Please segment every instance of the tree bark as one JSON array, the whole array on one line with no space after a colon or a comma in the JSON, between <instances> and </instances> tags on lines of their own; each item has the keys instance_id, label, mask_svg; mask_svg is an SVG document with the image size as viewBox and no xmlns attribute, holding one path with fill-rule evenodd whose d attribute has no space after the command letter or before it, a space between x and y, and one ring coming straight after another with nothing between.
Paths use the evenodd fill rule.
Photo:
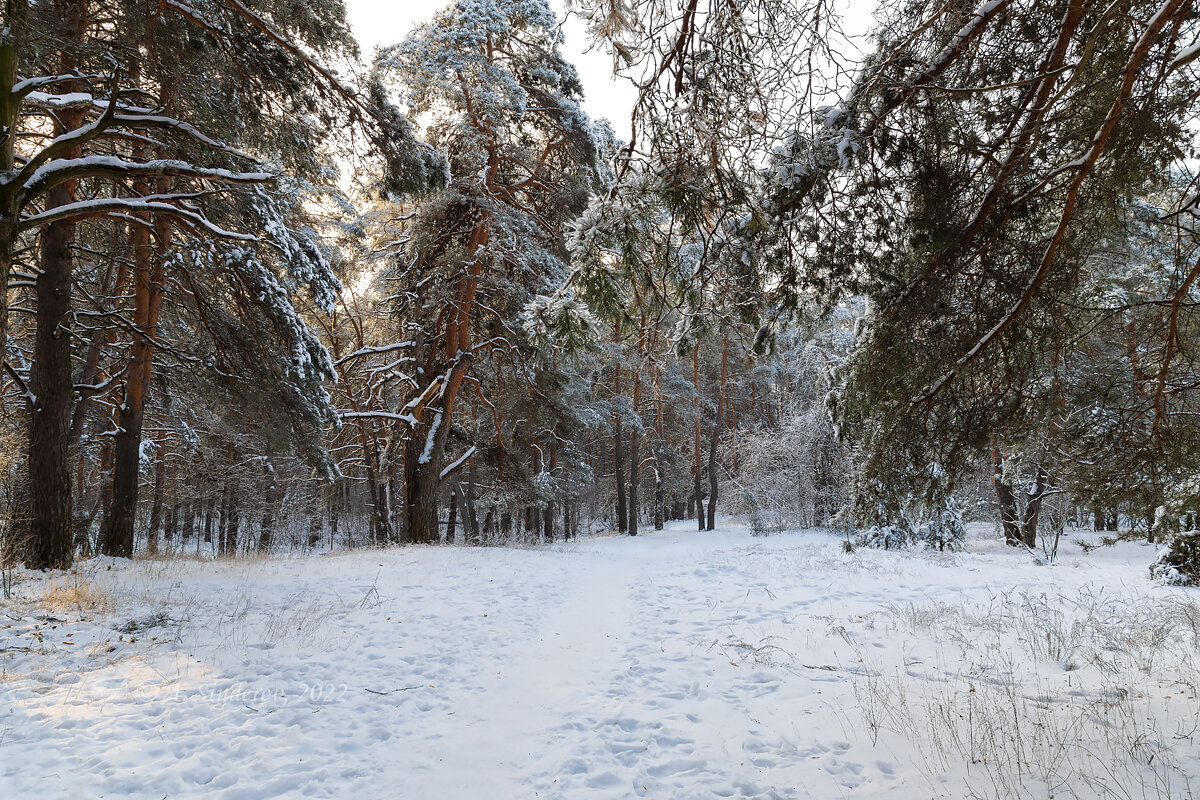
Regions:
<instances>
[{"instance_id":1,"label":"tree bark","mask_svg":"<svg viewBox=\"0 0 1200 800\"><path fill-rule=\"evenodd\" d=\"M654 470L655 485L654 508L654 530L662 530L664 527L664 506L665 496L664 487L657 455Z\"/></svg>"},{"instance_id":2,"label":"tree bark","mask_svg":"<svg viewBox=\"0 0 1200 800\"><path fill-rule=\"evenodd\" d=\"M629 484L628 533L632 537L638 535L638 522L639 502L638 493L640 473L640 437L636 429L630 433L630 479Z\"/></svg>"},{"instance_id":3,"label":"tree bark","mask_svg":"<svg viewBox=\"0 0 1200 800\"><path fill-rule=\"evenodd\" d=\"M619 413L614 410L613 415L615 475L616 487L616 507L617 531L624 534L628 529L628 516L624 475L623 425ZM619 401L621 389L621 367L619 363L614 368L613 388L614 408ZM614 324L613 337L615 343L619 338L619 328Z\"/></svg>"},{"instance_id":4,"label":"tree bark","mask_svg":"<svg viewBox=\"0 0 1200 800\"><path fill-rule=\"evenodd\" d=\"M704 531L705 526L705 512L702 492L701 473L701 425L699 403L700 394L699 389L699 341L693 347L693 395L694 433L693 452L694 458L692 467L694 512L698 525L698 530Z\"/></svg>"},{"instance_id":5,"label":"tree bark","mask_svg":"<svg viewBox=\"0 0 1200 800\"><path fill-rule=\"evenodd\" d=\"M272 543L277 511L279 503L279 491L276 480L273 467L268 458L263 460L263 491L264 497L263 512L258 547L259 552L266 553L270 551Z\"/></svg>"},{"instance_id":6,"label":"tree bark","mask_svg":"<svg viewBox=\"0 0 1200 800\"><path fill-rule=\"evenodd\" d=\"M1003 459L998 446L994 443L991 449L992 467L992 482L997 495L1002 527L1006 544L1013 546L1022 546L1021 525L1017 510L1015 496L1011 485L1003 480Z\"/></svg>"},{"instance_id":7,"label":"tree bark","mask_svg":"<svg viewBox=\"0 0 1200 800\"><path fill-rule=\"evenodd\" d=\"M203 542L212 544L213 538L214 519L216 512L216 498L215 487L212 481L205 481L204 519L203 528Z\"/></svg>"},{"instance_id":8,"label":"tree bark","mask_svg":"<svg viewBox=\"0 0 1200 800\"><path fill-rule=\"evenodd\" d=\"M715 520L719 486L717 472L717 447L721 426L719 414L714 422L710 442L707 470L709 482L709 492L707 512L707 521L706 530L715 530Z\"/></svg>"},{"instance_id":9,"label":"tree bark","mask_svg":"<svg viewBox=\"0 0 1200 800\"><path fill-rule=\"evenodd\" d=\"M31 541L26 564L32 569L65 569L72 564L72 491L69 468L69 429L71 404L73 399L69 323L72 284L74 223L58 222L45 227L41 239L40 273L36 281L37 313L33 364L30 371L30 389L36 399L29 423L28 462L29 495L31 502L29 530ZM73 202L73 188L61 183L48 191L47 208Z\"/></svg>"},{"instance_id":10,"label":"tree bark","mask_svg":"<svg viewBox=\"0 0 1200 800\"><path fill-rule=\"evenodd\" d=\"M13 89L17 84L21 66L21 47L28 39L28 0L4 0L5 12L4 26L9 30L0 45L0 127L4 132L0 145L0 173L12 172L15 162L15 143L21 102L21 98ZM15 182L11 186L0 187L0 287L5 287L0 293L0 380L2 380L7 356L8 312L8 286L19 221L18 188Z\"/></svg>"},{"instance_id":11,"label":"tree bark","mask_svg":"<svg viewBox=\"0 0 1200 800\"><path fill-rule=\"evenodd\" d=\"M230 556L236 556L238 551L238 537L241 521L241 512L239 504L236 497L231 494L231 500L229 504L229 522L226 534L226 553Z\"/></svg>"},{"instance_id":12,"label":"tree bark","mask_svg":"<svg viewBox=\"0 0 1200 800\"><path fill-rule=\"evenodd\" d=\"M172 501L167 508L163 532L163 538L164 542L170 542L174 537L178 526L179 508L179 503L176 501Z\"/></svg>"},{"instance_id":13,"label":"tree bark","mask_svg":"<svg viewBox=\"0 0 1200 800\"><path fill-rule=\"evenodd\" d=\"M181 542L187 542L193 534L195 528L196 514L196 501L194 497L187 499L186 504L187 510L183 525L180 532Z\"/></svg>"},{"instance_id":14,"label":"tree bark","mask_svg":"<svg viewBox=\"0 0 1200 800\"><path fill-rule=\"evenodd\" d=\"M151 513L147 533L147 552L152 555L157 554L159 547L159 535L163 513L163 497L166 474L164 445L160 443L156 448L153 494Z\"/></svg>"},{"instance_id":15,"label":"tree bark","mask_svg":"<svg viewBox=\"0 0 1200 800\"><path fill-rule=\"evenodd\" d=\"M1048 475L1040 464L1035 471L1035 484L1028 494L1021 526L1022 541L1025 546L1032 548L1037 544L1036 538L1042 502L1047 490Z\"/></svg>"},{"instance_id":16,"label":"tree bark","mask_svg":"<svg viewBox=\"0 0 1200 800\"><path fill-rule=\"evenodd\" d=\"M30 506L29 546L25 555L28 568L66 569L73 562L72 497L69 444L70 411L73 399L70 323L72 305L73 253L76 225L68 219L48 224L41 232L40 271L35 284L37 307L34 349L29 388L35 399L30 417L27 457ZM71 74L77 70L70 46L82 40L87 20L87 0L60 0L54 4L61 23L61 36L69 45L59 53L59 74ZM75 201L77 180L67 180L47 190L44 209L49 210ZM60 109L52 130L56 137L78 128L84 119L82 110ZM82 151L77 145L65 148L58 156L65 159L78 158Z\"/></svg>"},{"instance_id":17,"label":"tree bark","mask_svg":"<svg viewBox=\"0 0 1200 800\"><path fill-rule=\"evenodd\" d=\"M727 331L723 338L722 360L716 411L710 443L707 468L710 492L708 500L707 519L707 530L711 531L715 529L716 506L718 497L717 452L718 443L721 430L725 404L725 392L728 373L729 335Z\"/></svg>"},{"instance_id":18,"label":"tree bark","mask_svg":"<svg viewBox=\"0 0 1200 800\"><path fill-rule=\"evenodd\" d=\"M472 544L478 544L480 540L479 521L477 515L475 500L476 488L475 456L471 456L468 462L467 479L467 487L463 496L464 504L464 527L468 542Z\"/></svg>"},{"instance_id":19,"label":"tree bark","mask_svg":"<svg viewBox=\"0 0 1200 800\"><path fill-rule=\"evenodd\" d=\"M153 364L152 337L156 334L163 294L164 280L163 265L171 243L171 226L165 219L154 219L155 245L151 245L148 218L133 226L134 274L134 324L142 334L134 337L126 371L125 398L119 410L118 431L114 441L113 492L102 528L101 540L103 552L107 555L129 558L132 554L134 531L138 501L142 432ZM206 520L205 541L211 541L211 522ZM148 193L149 185L143 182L138 189L139 193ZM160 191L167 189L165 182L158 187ZM148 151L138 154L144 158L149 156Z\"/></svg>"},{"instance_id":20,"label":"tree bark","mask_svg":"<svg viewBox=\"0 0 1200 800\"><path fill-rule=\"evenodd\" d=\"M452 486L450 490L450 499L448 513L448 517L445 532L445 541L448 543L454 543L456 534L456 524L457 510L459 506L457 488Z\"/></svg>"}]
</instances>

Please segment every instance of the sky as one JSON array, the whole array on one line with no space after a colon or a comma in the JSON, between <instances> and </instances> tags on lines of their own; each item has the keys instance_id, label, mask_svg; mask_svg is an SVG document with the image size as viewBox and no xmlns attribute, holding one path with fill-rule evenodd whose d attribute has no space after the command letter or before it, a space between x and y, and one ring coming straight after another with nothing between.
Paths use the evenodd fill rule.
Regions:
<instances>
[{"instance_id":1,"label":"sky","mask_svg":"<svg viewBox=\"0 0 1200 800\"><path fill-rule=\"evenodd\" d=\"M576 14L570 14L564 25L564 55L577 67L584 90L583 108L593 119L608 118L619 138L629 137L630 112L636 99L636 92L629 79L613 77L613 59L601 46L595 45L587 34L584 22ZM429 19L437 11L449 4L450 0L345 0L351 28L359 43L364 60L369 61L377 47L395 44L401 41L414 26ZM846 33L855 36L866 33L878 0L841 0L835 3ZM566 9L566 0L548 0L561 17Z\"/></svg>"},{"instance_id":2,"label":"sky","mask_svg":"<svg viewBox=\"0 0 1200 800\"><path fill-rule=\"evenodd\" d=\"M609 118L619 135L629 124L629 116L636 94L628 79L614 79L612 73L613 59L599 47L589 50L589 43L583 22L576 15L571 15L564 26L565 42L563 52L578 70L584 87L584 108L592 118ZM430 18L435 12L448 4L449 0L345 0L351 27L359 43L364 59L369 60L375 48L400 42L413 26ZM560 0L550 0L561 16L566 5Z\"/></svg>"}]
</instances>

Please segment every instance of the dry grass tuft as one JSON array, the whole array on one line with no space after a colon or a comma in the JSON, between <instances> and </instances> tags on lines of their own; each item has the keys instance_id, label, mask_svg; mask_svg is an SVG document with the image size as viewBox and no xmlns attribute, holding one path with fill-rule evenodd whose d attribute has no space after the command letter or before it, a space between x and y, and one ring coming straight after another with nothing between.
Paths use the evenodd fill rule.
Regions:
<instances>
[{"instance_id":1,"label":"dry grass tuft","mask_svg":"<svg viewBox=\"0 0 1200 800\"><path fill-rule=\"evenodd\" d=\"M108 592L95 586L91 579L73 571L67 575L50 580L40 597L33 598L32 606L45 613L52 614L56 612L101 613L111 612L116 604Z\"/></svg>"}]
</instances>

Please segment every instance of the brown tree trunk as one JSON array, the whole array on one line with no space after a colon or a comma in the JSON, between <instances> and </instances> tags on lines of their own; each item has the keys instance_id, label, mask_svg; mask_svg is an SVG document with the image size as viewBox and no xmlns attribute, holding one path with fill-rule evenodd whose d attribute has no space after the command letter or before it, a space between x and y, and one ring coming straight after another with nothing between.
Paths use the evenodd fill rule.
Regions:
<instances>
[{"instance_id":1,"label":"brown tree trunk","mask_svg":"<svg viewBox=\"0 0 1200 800\"><path fill-rule=\"evenodd\" d=\"M179 512L179 506L178 502L172 502L168 504L166 511L163 532L163 538L164 542L170 542L174 537L177 529Z\"/></svg>"},{"instance_id":2,"label":"brown tree trunk","mask_svg":"<svg viewBox=\"0 0 1200 800\"><path fill-rule=\"evenodd\" d=\"M72 284L74 223L56 222L46 227L41 236L40 273L36 281L37 313L33 362L30 372L30 389L36 400L29 422L28 465L29 496L31 501L27 563L30 568L68 568L72 562L72 491L69 467L69 428L71 404L73 399L69 323ZM73 201L73 188L61 183L48 192L47 207L59 206Z\"/></svg>"},{"instance_id":3,"label":"brown tree trunk","mask_svg":"<svg viewBox=\"0 0 1200 800\"><path fill-rule=\"evenodd\" d=\"M991 449L992 467L992 482L996 492L1002 527L1006 544L1013 546L1019 546L1023 544L1020 521L1017 510L1015 496L1011 485L1003 480L1003 459L998 446L994 443Z\"/></svg>"},{"instance_id":4,"label":"brown tree trunk","mask_svg":"<svg viewBox=\"0 0 1200 800\"><path fill-rule=\"evenodd\" d=\"M159 534L161 526L163 513L163 498L166 473L164 445L160 443L156 448L152 506L147 534L147 551L152 555L157 554L159 547Z\"/></svg>"},{"instance_id":5,"label":"brown tree trunk","mask_svg":"<svg viewBox=\"0 0 1200 800\"><path fill-rule=\"evenodd\" d=\"M628 503L628 520L627 531L630 536L638 536L638 529L640 466L640 424L636 424L630 431L630 473ZM638 422L641 388L640 367L634 370L633 393L632 399L635 422Z\"/></svg>"},{"instance_id":6,"label":"brown tree trunk","mask_svg":"<svg viewBox=\"0 0 1200 800\"><path fill-rule=\"evenodd\" d=\"M660 530L664 528L665 507L665 491L662 476L662 458L664 439L664 401L662 389L662 369L656 364L654 376L656 419L655 426L656 440L654 448L655 457L654 466L655 487L654 508L654 530Z\"/></svg>"},{"instance_id":7,"label":"brown tree trunk","mask_svg":"<svg viewBox=\"0 0 1200 800\"><path fill-rule=\"evenodd\" d=\"M710 443L707 470L709 481L709 492L707 512L707 521L706 530L711 531L715 529L715 520L719 486L717 474L717 447L721 426L719 414L714 422Z\"/></svg>"},{"instance_id":8,"label":"brown tree trunk","mask_svg":"<svg viewBox=\"0 0 1200 800\"><path fill-rule=\"evenodd\" d=\"M654 526L655 530L662 530L664 527L664 521L665 511L664 507L665 497L665 492L657 457L654 469L655 486L654 507Z\"/></svg>"},{"instance_id":9,"label":"brown tree trunk","mask_svg":"<svg viewBox=\"0 0 1200 800\"><path fill-rule=\"evenodd\" d=\"M480 538L479 523L477 515L475 502L476 486L475 457L473 456L468 460L467 481L467 487L463 496L464 504L464 527L467 539L472 544L478 544Z\"/></svg>"},{"instance_id":10,"label":"brown tree trunk","mask_svg":"<svg viewBox=\"0 0 1200 800\"><path fill-rule=\"evenodd\" d=\"M70 323L73 276L73 249L76 225L69 219L48 224L41 232L40 271L35 284L37 307L33 361L30 371L29 388L35 399L30 413L27 457L30 510L26 565L33 569L69 567L73 560L72 501L69 443L70 412L73 399ZM54 4L60 23L60 35L69 45L59 53L59 74L72 74L77 67L68 47L82 40L87 21L87 0L60 0ZM67 180L47 190L44 207L46 211L76 201L76 180ZM78 128L84 118L81 110L60 109L52 131L56 137ZM78 145L63 149L57 156L68 160L82 155Z\"/></svg>"},{"instance_id":11,"label":"brown tree trunk","mask_svg":"<svg viewBox=\"0 0 1200 800\"><path fill-rule=\"evenodd\" d=\"M450 544L454 543L456 535L457 523L457 512L459 504L458 492L456 487L452 486L450 490L448 517L445 532L445 541Z\"/></svg>"},{"instance_id":12,"label":"brown tree trunk","mask_svg":"<svg viewBox=\"0 0 1200 800\"><path fill-rule=\"evenodd\" d=\"M205 543L213 543L213 532L216 510L216 497L215 484L210 480L204 482L205 491L204 508L203 539Z\"/></svg>"},{"instance_id":13,"label":"brown tree trunk","mask_svg":"<svg viewBox=\"0 0 1200 800\"><path fill-rule=\"evenodd\" d=\"M9 173L15 165L15 145L21 101L21 97L15 90L21 66L21 45L28 41L28 0L5 0L5 25L7 32L0 42L0 127L5 133L0 141L0 173ZM0 188L0 287L5 287L0 293L0 380L3 380L7 351L8 313L8 285L16 240L19 211L17 198L18 188L15 184Z\"/></svg>"},{"instance_id":14,"label":"brown tree trunk","mask_svg":"<svg viewBox=\"0 0 1200 800\"><path fill-rule=\"evenodd\" d=\"M134 528L137 513L142 432L153 362L153 346L151 339L156 332L163 294L163 263L170 245L171 231L169 223L161 219L155 221L156 246L152 248L148 229L149 219L132 227L135 265L133 322L144 335L134 336L127 369L124 401L119 410L118 430L114 443L113 493L101 530L102 551L107 555L126 557L132 556ZM206 522L206 541L211 541L211 522ZM143 192L148 191L148 186L142 185Z\"/></svg>"},{"instance_id":15,"label":"brown tree trunk","mask_svg":"<svg viewBox=\"0 0 1200 800\"><path fill-rule=\"evenodd\" d=\"M472 231L467 248L468 268L460 278L453 303L449 306L445 325L442 357L449 370L440 395L440 410L420 409L420 416L427 417L432 413L432 419L415 426L405 448L405 502L408 512L408 526L410 539L415 542L433 542L437 536L435 510L445 447L458 394L472 362L471 328L475 297L483 267L481 252L487 245L490 238L490 215L482 212ZM493 177L499 166L498 158L493 152L489 157L488 174ZM433 353L426 374L435 375L446 370L433 368Z\"/></svg>"},{"instance_id":16,"label":"brown tree trunk","mask_svg":"<svg viewBox=\"0 0 1200 800\"><path fill-rule=\"evenodd\" d=\"M702 492L701 473L701 425L699 405L700 394L699 389L699 341L693 347L693 390L694 438L692 474L693 478L693 495L694 511L699 530L703 531L705 527L705 512Z\"/></svg>"},{"instance_id":17,"label":"brown tree trunk","mask_svg":"<svg viewBox=\"0 0 1200 800\"><path fill-rule=\"evenodd\" d=\"M264 497L263 512L258 545L259 552L266 553L271 549L279 501L279 491L273 468L268 458L263 461L263 493Z\"/></svg>"},{"instance_id":18,"label":"brown tree trunk","mask_svg":"<svg viewBox=\"0 0 1200 800\"><path fill-rule=\"evenodd\" d=\"M1044 468L1039 465L1036 470L1035 485L1032 491L1028 494L1021 526L1022 543L1031 549L1037 545L1036 537L1042 503L1047 487L1048 476Z\"/></svg>"},{"instance_id":19,"label":"brown tree trunk","mask_svg":"<svg viewBox=\"0 0 1200 800\"><path fill-rule=\"evenodd\" d=\"M728 375L729 334L725 333L723 343L721 371L718 392L717 405L710 443L707 468L710 492L708 500L707 519L707 530L711 531L715 529L716 506L718 497L717 452L718 443L724 414L726 384Z\"/></svg>"},{"instance_id":20,"label":"brown tree trunk","mask_svg":"<svg viewBox=\"0 0 1200 800\"><path fill-rule=\"evenodd\" d=\"M230 520L233 502L232 480L229 474L227 465L227 469L223 483L221 494L220 519L218 529L218 556L227 556L231 554L230 539Z\"/></svg>"}]
</instances>

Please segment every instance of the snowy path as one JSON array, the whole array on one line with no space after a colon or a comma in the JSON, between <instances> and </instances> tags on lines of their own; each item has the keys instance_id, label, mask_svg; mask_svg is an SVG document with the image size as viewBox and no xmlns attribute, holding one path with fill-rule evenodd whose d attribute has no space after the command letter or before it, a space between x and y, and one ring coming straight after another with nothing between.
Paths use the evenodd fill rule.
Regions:
<instances>
[{"instance_id":1,"label":"snowy path","mask_svg":"<svg viewBox=\"0 0 1200 800\"><path fill-rule=\"evenodd\" d=\"M0 621L0 797L406 798L912 798L964 796L959 775L930 772L928 758L904 731L872 732L859 705L870 675L939 682L965 656L896 623L885 609L963 606L1009 592L1109 591L1169 596L1143 578L1149 550L1135 545L1066 558L1057 568L1033 567L1025 556L979 541L973 554L842 553L837 539L820 533L754 539L739 529L701 535L681 524L637 539L610 537L535 550L422 548L296 559L220 563L94 561L58 587L58 605L11 604ZM117 626L159 612L168 619L144 630L122 633ZM20 587L31 598L55 587L38 575Z\"/></svg>"}]
</instances>

